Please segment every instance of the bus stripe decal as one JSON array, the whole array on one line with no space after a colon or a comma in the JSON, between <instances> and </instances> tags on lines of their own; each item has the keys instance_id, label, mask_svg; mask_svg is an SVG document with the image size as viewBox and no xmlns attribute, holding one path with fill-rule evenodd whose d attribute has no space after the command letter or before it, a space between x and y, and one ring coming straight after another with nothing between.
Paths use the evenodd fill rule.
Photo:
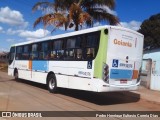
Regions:
<instances>
[{"instance_id":1,"label":"bus stripe decal","mask_svg":"<svg viewBox=\"0 0 160 120\"><path fill-rule=\"evenodd\" d=\"M111 69L110 74L110 78L113 79L131 79L132 78L133 70L129 70L117 69Z\"/></svg>"},{"instance_id":2,"label":"bus stripe decal","mask_svg":"<svg viewBox=\"0 0 160 120\"><path fill-rule=\"evenodd\" d=\"M32 60L29 60L29 70L31 70L31 79L32 77Z\"/></svg>"},{"instance_id":3,"label":"bus stripe decal","mask_svg":"<svg viewBox=\"0 0 160 120\"><path fill-rule=\"evenodd\" d=\"M133 74L132 79L137 79L138 77L138 72L139 74L138 70L133 70Z\"/></svg>"},{"instance_id":4,"label":"bus stripe decal","mask_svg":"<svg viewBox=\"0 0 160 120\"><path fill-rule=\"evenodd\" d=\"M33 61L29 60L29 70L32 70L32 62Z\"/></svg>"},{"instance_id":5,"label":"bus stripe decal","mask_svg":"<svg viewBox=\"0 0 160 120\"><path fill-rule=\"evenodd\" d=\"M105 63L106 63L107 55L106 56L107 51L108 37L108 35L104 35L104 29L102 29L101 32L100 40L98 53L97 54L94 65L94 73L93 77L95 77L101 79L102 79L103 75L102 73L103 73L104 62Z\"/></svg>"}]
</instances>

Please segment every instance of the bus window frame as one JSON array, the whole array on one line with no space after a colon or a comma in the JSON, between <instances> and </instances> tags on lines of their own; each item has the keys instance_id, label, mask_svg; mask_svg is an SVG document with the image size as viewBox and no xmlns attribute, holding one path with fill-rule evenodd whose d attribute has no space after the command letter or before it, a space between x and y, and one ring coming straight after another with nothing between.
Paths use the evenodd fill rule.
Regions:
<instances>
[{"instance_id":1,"label":"bus window frame","mask_svg":"<svg viewBox=\"0 0 160 120\"><path fill-rule=\"evenodd\" d=\"M9 60L8 61L9 65L12 64L13 60L14 61L16 53L16 47L14 46L10 48L9 56ZM13 51L12 53L12 49L14 49ZM13 54L13 58L12 56ZM12 59L11 60L11 58L12 58Z\"/></svg>"},{"instance_id":2,"label":"bus window frame","mask_svg":"<svg viewBox=\"0 0 160 120\"><path fill-rule=\"evenodd\" d=\"M95 32L80 34L81 35L76 35L62 38L54 39L50 39L48 40L35 42L30 44L26 44L18 46L15 47L16 51L15 54L17 54L17 49L18 47L22 47L22 49L26 46L28 46L29 50L29 55L28 59L15 59L18 60L41 60L58 61L85 61L94 60L96 58L98 51L99 48L101 31L93 31ZM98 43L93 46L87 46L87 36L89 36L90 35L98 35L97 39ZM72 38L76 38L75 40L79 39L80 36L81 40L79 46L76 46L77 43L75 41L75 46L72 48L67 48L67 40ZM48 53L48 58L44 59L39 57L40 56L40 52L45 52L43 51L42 50L42 44L44 43L48 43L48 50L46 51L44 51ZM93 49L94 47L95 55L93 58L89 58L89 60L86 56L87 49ZM66 55L67 50L71 50L75 51L75 57L74 57L70 59L67 58L67 53ZM53 47L55 41L62 41L61 49L54 49L54 45ZM58 53L56 52L61 51L63 54L63 56L58 58L59 57L53 58L52 57L54 51L57 56ZM33 45L37 44L37 50L35 51L32 50ZM81 58L77 58L78 52L77 52L79 49L81 52ZM37 57L35 58L33 58L33 54L36 54ZM22 54L24 53L24 50L23 50L22 51L21 55Z\"/></svg>"}]
</instances>

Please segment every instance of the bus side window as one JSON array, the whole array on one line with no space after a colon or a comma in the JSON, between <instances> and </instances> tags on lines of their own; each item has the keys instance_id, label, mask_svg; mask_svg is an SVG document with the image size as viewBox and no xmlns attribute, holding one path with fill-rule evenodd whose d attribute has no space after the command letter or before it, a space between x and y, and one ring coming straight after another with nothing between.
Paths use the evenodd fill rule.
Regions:
<instances>
[{"instance_id":1,"label":"bus side window","mask_svg":"<svg viewBox=\"0 0 160 120\"><path fill-rule=\"evenodd\" d=\"M65 55L66 53L66 55L65 59L68 60L73 60L75 57L75 50L73 49L67 49Z\"/></svg>"},{"instance_id":2,"label":"bus side window","mask_svg":"<svg viewBox=\"0 0 160 120\"><path fill-rule=\"evenodd\" d=\"M33 60L37 60L38 58L38 44L33 44L32 47L31 59Z\"/></svg>"},{"instance_id":3,"label":"bus side window","mask_svg":"<svg viewBox=\"0 0 160 120\"><path fill-rule=\"evenodd\" d=\"M75 60L76 57L75 52L76 54L75 49L76 41L76 37L69 37L71 38L67 38L66 51L65 56L66 54L65 59L68 60Z\"/></svg>"},{"instance_id":4,"label":"bus side window","mask_svg":"<svg viewBox=\"0 0 160 120\"><path fill-rule=\"evenodd\" d=\"M81 60L82 58L82 49L77 49L76 54L78 60Z\"/></svg>"},{"instance_id":5,"label":"bus side window","mask_svg":"<svg viewBox=\"0 0 160 120\"><path fill-rule=\"evenodd\" d=\"M54 60L55 58L56 60L56 51L51 51L50 59Z\"/></svg>"},{"instance_id":6,"label":"bus side window","mask_svg":"<svg viewBox=\"0 0 160 120\"><path fill-rule=\"evenodd\" d=\"M52 44L53 46L51 52L51 56L50 54L51 58L51 59L56 60L63 60L64 58L64 40L55 40L55 42L54 40Z\"/></svg>"},{"instance_id":7,"label":"bus side window","mask_svg":"<svg viewBox=\"0 0 160 120\"><path fill-rule=\"evenodd\" d=\"M16 60L22 60L22 55L23 47L22 46L18 46L16 50Z\"/></svg>"},{"instance_id":8,"label":"bus side window","mask_svg":"<svg viewBox=\"0 0 160 120\"><path fill-rule=\"evenodd\" d=\"M87 59L93 59L95 56L95 48L87 48Z\"/></svg>"},{"instance_id":9,"label":"bus side window","mask_svg":"<svg viewBox=\"0 0 160 120\"><path fill-rule=\"evenodd\" d=\"M100 33L98 32L93 32L95 33L90 33L86 35L85 51L84 55L86 61L87 60L93 60L95 58L98 51L99 43Z\"/></svg>"},{"instance_id":10,"label":"bus side window","mask_svg":"<svg viewBox=\"0 0 160 120\"><path fill-rule=\"evenodd\" d=\"M15 47L11 47L9 55L9 65L13 62L15 55Z\"/></svg>"},{"instance_id":11,"label":"bus side window","mask_svg":"<svg viewBox=\"0 0 160 120\"><path fill-rule=\"evenodd\" d=\"M83 58L82 54L83 56L82 52L83 54L83 43L84 39L83 41L83 35L79 36L76 37L76 42L75 46L76 50L75 49L76 53L75 52L76 56L76 60L82 60Z\"/></svg>"},{"instance_id":12,"label":"bus side window","mask_svg":"<svg viewBox=\"0 0 160 120\"><path fill-rule=\"evenodd\" d=\"M64 54L64 50L57 50L57 59L63 60Z\"/></svg>"},{"instance_id":13,"label":"bus side window","mask_svg":"<svg viewBox=\"0 0 160 120\"><path fill-rule=\"evenodd\" d=\"M39 43L39 51L40 49L39 56L40 61L41 59L44 60L48 60L50 57L49 53L50 55L49 46L49 42L42 42L44 43Z\"/></svg>"},{"instance_id":14,"label":"bus side window","mask_svg":"<svg viewBox=\"0 0 160 120\"><path fill-rule=\"evenodd\" d=\"M29 45L25 45L24 48L22 55L22 59L24 60L28 60L29 58L29 52L30 54L29 49Z\"/></svg>"}]
</instances>

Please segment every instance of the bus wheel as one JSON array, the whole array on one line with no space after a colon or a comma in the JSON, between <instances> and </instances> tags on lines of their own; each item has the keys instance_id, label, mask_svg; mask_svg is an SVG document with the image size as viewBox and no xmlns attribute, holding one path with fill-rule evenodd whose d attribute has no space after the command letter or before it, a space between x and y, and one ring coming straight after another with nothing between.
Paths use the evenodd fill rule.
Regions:
<instances>
[{"instance_id":1,"label":"bus wheel","mask_svg":"<svg viewBox=\"0 0 160 120\"><path fill-rule=\"evenodd\" d=\"M57 84L56 79L54 75L55 74L51 74L51 76L50 74L47 80L47 83L48 89L50 93L56 93L57 91Z\"/></svg>"},{"instance_id":2,"label":"bus wheel","mask_svg":"<svg viewBox=\"0 0 160 120\"><path fill-rule=\"evenodd\" d=\"M16 70L14 74L15 80L18 81L18 71Z\"/></svg>"}]
</instances>

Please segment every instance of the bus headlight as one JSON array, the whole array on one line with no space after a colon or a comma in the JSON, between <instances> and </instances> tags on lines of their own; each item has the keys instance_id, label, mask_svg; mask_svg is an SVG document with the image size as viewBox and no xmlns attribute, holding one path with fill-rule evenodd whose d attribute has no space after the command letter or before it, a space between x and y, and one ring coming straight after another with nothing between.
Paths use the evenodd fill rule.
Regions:
<instances>
[{"instance_id":1,"label":"bus headlight","mask_svg":"<svg viewBox=\"0 0 160 120\"><path fill-rule=\"evenodd\" d=\"M109 66L106 64L105 64L103 72L103 77L104 75L103 79L105 82L109 84Z\"/></svg>"}]
</instances>

